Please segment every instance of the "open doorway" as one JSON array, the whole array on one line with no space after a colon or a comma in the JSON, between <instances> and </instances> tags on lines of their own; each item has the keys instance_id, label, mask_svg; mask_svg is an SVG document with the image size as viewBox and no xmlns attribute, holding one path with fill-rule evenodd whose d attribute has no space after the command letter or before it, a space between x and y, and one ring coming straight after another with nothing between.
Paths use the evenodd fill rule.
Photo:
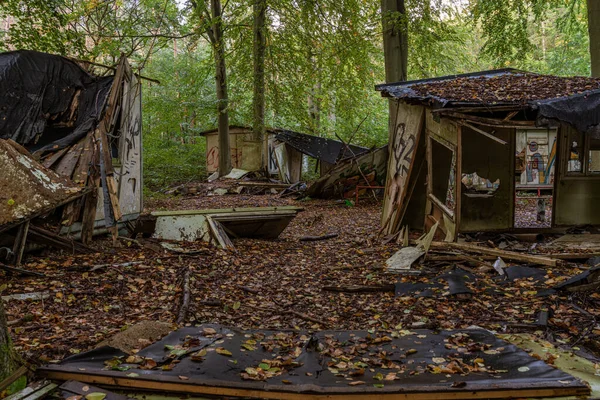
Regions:
<instances>
[{"instance_id":1,"label":"open doorway","mask_svg":"<svg viewBox=\"0 0 600 400\"><path fill-rule=\"evenodd\" d=\"M515 164L515 201L514 228L550 228L552 224L553 200L556 155L557 149L557 129L516 129Z\"/></svg>"}]
</instances>

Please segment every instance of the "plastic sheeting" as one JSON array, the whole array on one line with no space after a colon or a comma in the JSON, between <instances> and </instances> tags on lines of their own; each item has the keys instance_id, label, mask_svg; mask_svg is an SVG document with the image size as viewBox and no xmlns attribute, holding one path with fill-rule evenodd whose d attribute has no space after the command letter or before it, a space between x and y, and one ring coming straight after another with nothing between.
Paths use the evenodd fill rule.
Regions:
<instances>
[{"instance_id":1,"label":"plastic sheeting","mask_svg":"<svg viewBox=\"0 0 600 400\"><path fill-rule=\"evenodd\" d=\"M600 137L600 99L600 90L595 90L587 93L565 97L540 101L533 103L538 112L537 120L539 125L547 125L549 121L559 121L570 124L579 132L591 134L596 138Z\"/></svg>"},{"instance_id":2,"label":"plastic sheeting","mask_svg":"<svg viewBox=\"0 0 600 400\"><path fill-rule=\"evenodd\" d=\"M552 388L551 394L586 394L589 389L581 382L569 375L546 364L514 346L495 337L491 332L481 329L437 332L426 330L404 331L324 331L315 333L287 331L244 331L213 324L182 328L135 354L146 359L142 364L126 364L128 355L114 348L105 347L70 357L58 365L50 365L37 370L52 379L72 379L141 389L151 387L160 390L161 385L177 385L177 391L195 393L216 393L208 387L232 388L276 393L278 398L286 398L286 393L368 394L460 392L472 397L477 391L480 397L518 397L521 390L528 390L527 397L536 396L539 390ZM244 380L244 373L277 359L281 360L280 372L265 380ZM148 358L154 362L148 370ZM362 382L357 385L349 384L354 381ZM235 392L242 396L246 392Z\"/></svg>"},{"instance_id":3,"label":"plastic sheeting","mask_svg":"<svg viewBox=\"0 0 600 400\"><path fill-rule=\"evenodd\" d=\"M346 146L340 141L320 137L301 133L283 130L279 130L275 138L280 141L285 143L300 152L330 164L335 164L342 159L355 156L369 151L369 149L353 145Z\"/></svg>"},{"instance_id":4,"label":"plastic sheeting","mask_svg":"<svg viewBox=\"0 0 600 400\"><path fill-rule=\"evenodd\" d=\"M21 50L0 54L0 132L0 139L11 139L33 151L44 152L49 149L58 150L76 142L87 134L94 126L101 113L114 77L97 77L89 74L73 61L60 56L32 51Z\"/></svg>"}]
</instances>

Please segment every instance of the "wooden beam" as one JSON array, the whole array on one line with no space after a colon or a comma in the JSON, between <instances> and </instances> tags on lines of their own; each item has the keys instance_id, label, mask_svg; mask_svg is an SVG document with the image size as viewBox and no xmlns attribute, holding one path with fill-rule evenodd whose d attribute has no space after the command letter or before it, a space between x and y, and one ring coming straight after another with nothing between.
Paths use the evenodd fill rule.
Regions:
<instances>
[{"instance_id":1,"label":"wooden beam","mask_svg":"<svg viewBox=\"0 0 600 400\"><path fill-rule=\"evenodd\" d=\"M442 116L465 120L468 121L484 125L493 126L503 127L508 125L510 127L531 127L535 126L535 121L516 121L512 120L507 122L500 119L482 117L450 111L449 112L443 113Z\"/></svg>"},{"instance_id":2,"label":"wooden beam","mask_svg":"<svg viewBox=\"0 0 600 400\"><path fill-rule=\"evenodd\" d=\"M453 249L472 253L488 255L504 258L504 259L514 261L556 267L563 264L562 260L552 258L544 256L524 254L515 252L486 247L478 246L473 244L463 243L433 242L430 248L439 249Z\"/></svg>"},{"instance_id":3,"label":"wooden beam","mask_svg":"<svg viewBox=\"0 0 600 400\"><path fill-rule=\"evenodd\" d=\"M21 366L13 373L5 379L4 380L0 382L0 392L4 391L8 387L22 376L26 374L28 370L25 366Z\"/></svg>"},{"instance_id":4,"label":"wooden beam","mask_svg":"<svg viewBox=\"0 0 600 400\"><path fill-rule=\"evenodd\" d=\"M93 253L97 251L79 242L72 239L61 236L47 230L31 225L30 228L30 235L32 236L32 240L51 246L56 248L74 253Z\"/></svg>"},{"instance_id":5,"label":"wooden beam","mask_svg":"<svg viewBox=\"0 0 600 400\"><path fill-rule=\"evenodd\" d=\"M501 139L496 137L493 135L470 124L466 122L465 122L460 121L459 124L469 128L499 143L503 145L507 145L507 142Z\"/></svg>"},{"instance_id":6,"label":"wooden beam","mask_svg":"<svg viewBox=\"0 0 600 400\"><path fill-rule=\"evenodd\" d=\"M28 220L19 226L19 227L13 246L13 261L15 266L18 267L21 263L27 239L29 229L30 221Z\"/></svg>"},{"instance_id":7,"label":"wooden beam","mask_svg":"<svg viewBox=\"0 0 600 400\"><path fill-rule=\"evenodd\" d=\"M444 114L449 112L453 112L470 113L468 112L482 113L487 112L492 113L497 112L510 111L525 110L530 108L529 106L517 105L505 105L501 106L485 105L475 107L463 107L441 108L430 111L433 113L440 114Z\"/></svg>"},{"instance_id":8,"label":"wooden beam","mask_svg":"<svg viewBox=\"0 0 600 400\"><path fill-rule=\"evenodd\" d=\"M367 393L363 390L354 392L345 391L341 393L330 392L316 393L305 393L263 390L252 388L212 386L180 382L159 381L150 379L135 379L123 376L105 375L64 371L55 371L47 369L39 369L38 373L51 379L64 381L73 380L94 384L130 389L150 390L154 391L209 395L224 397L237 397L290 400L328 400L332 399L369 400L440 400L479 399L484 398L493 399L566 396L571 395L587 395L591 392L589 388L573 388L565 387L543 388L510 389L470 390L446 390L426 392L389 392Z\"/></svg>"},{"instance_id":9,"label":"wooden beam","mask_svg":"<svg viewBox=\"0 0 600 400\"><path fill-rule=\"evenodd\" d=\"M509 113L508 114L503 120L504 121L508 121L510 120L519 113L518 109L517 111L513 111Z\"/></svg>"}]
</instances>

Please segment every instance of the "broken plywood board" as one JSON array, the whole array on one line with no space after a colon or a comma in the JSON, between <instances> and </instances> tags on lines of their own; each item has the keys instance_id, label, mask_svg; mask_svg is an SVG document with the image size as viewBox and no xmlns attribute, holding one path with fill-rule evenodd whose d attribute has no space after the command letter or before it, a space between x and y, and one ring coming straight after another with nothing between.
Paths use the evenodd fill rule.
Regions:
<instances>
[{"instance_id":1,"label":"broken plywood board","mask_svg":"<svg viewBox=\"0 0 600 400\"><path fill-rule=\"evenodd\" d=\"M225 232L236 237L245 237L267 239L277 238L290 222L302 208L288 206L282 207L235 208L231 209L216 209L164 212L153 212L149 219L144 219L143 232L151 232L152 236L157 239L191 241L199 240L210 241L212 229L210 225L209 218L220 224ZM219 242L222 247L224 243Z\"/></svg>"},{"instance_id":2,"label":"broken plywood board","mask_svg":"<svg viewBox=\"0 0 600 400\"><path fill-rule=\"evenodd\" d=\"M66 400L81 400L88 399L92 400L96 399L107 400L127 400L131 398L129 397L87 384L76 381L67 381L59 387L61 397Z\"/></svg>"},{"instance_id":3,"label":"broken plywood board","mask_svg":"<svg viewBox=\"0 0 600 400\"><path fill-rule=\"evenodd\" d=\"M544 360L549 360L549 362L557 368L587 383L591 389L590 398L600 398L600 365L585 358L579 356L572 351L568 351L558 348L551 343L532 334L526 333L518 334L501 334L497 336L502 339L527 351L531 354L535 354L539 356ZM563 399L575 400L579 397L572 396Z\"/></svg>"},{"instance_id":4,"label":"broken plywood board","mask_svg":"<svg viewBox=\"0 0 600 400\"><path fill-rule=\"evenodd\" d=\"M24 389L5 398L4 400L35 400L42 399L56 389L57 385L51 382L46 380L42 380L30 384Z\"/></svg>"},{"instance_id":5,"label":"broken plywood board","mask_svg":"<svg viewBox=\"0 0 600 400\"><path fill-rule=\"evenodd\" d=\"M96 346L97 348L105 346L116 348L128 354L133 354L137 351L162 338L172 331L172 324L166 322L156 321L141 321L129 327L125 330L103 341Z\"/></svg>"},{"instance_id":6,"label":"broken plywood board","mask_svg":"<svg viewBox=\"0 0 600 400\"><path fill-rule=\"evenodd\" d=\"M67 179L46 168L32 158L27 151L15 143L14 145L7 140L0 139L0 169L2 173L0 177L0 185L2 189L0 196L0 230L17 224L41 213L47 212L76 198L82 194L82 189Z\"/></svg>"},{"instance_id":7,"label":"broken plywood board","mask_svg":"<svg viewBox=\"0 0 600 400\"><path fill-rule=\"evenodd\" d=\"M240 179L249 173L250 171L245 170L241 169L233 168L229 173L222 178L229 179L233 179L235 180Z\"/></svg>"},{"instance_id":8,"label":"broken plywood board","mask_svg":"<svg viewBox=\"0 0 600 400\"><path fill-rule=\"evenodd\" d=\"M60 365L48 365L37 370L45 377L62 380L75 379L83 382L141 389L224 396L288 399L410 399L539 397L565 395L585 395L589 393L587 386L566 373L555 369L514 346L497 338L489 331L478 329L451 331L416 330L412 332L402 331L353 331L287 332L267 330L244 331L215 324L205 324L200 326L181 328L136 354L155 363L148 368L125 362L126 355L118 350L106 347L65 359ZM373 355L385 351L384 366L378 356L367 361L354 350L358 344ZM464 361L452 357L462 343L474 343L473 350L467 350ZM120 366L129 367L127 371L107 369L103 361L120 358ZM161 364L171 362L174 348L184 350L170 368L161 368ZM368 363L361 376L352 375L357 362ZM347 358L347 362L331 361L336 357L333 350ZM449 373L434 373L436 367L448 369ZM276 364L277 368L261 368L261 364ZM268 346L255 346L255 338ZM482 359L474 364L473 359Z\"/></svg>"},{"instance_id":9,"label":"broken plywood board","mask_svg":"<svg viewBox=\"0 0 600 400\"><path fill-rule=\"evenodd\" d=\"M435 223L435 224L428 233L422 236L417 242L417 247L404 247L402 248L386 261L386 263L389 272L396 273L400 273L409 271L414 263L428 252L439 223Z\"/></svg>"},{"instance_id":10,"label":"broken plywood board","mask_svg":"<svg viewBox=\"0 0 600 400\"><path fill-rule=\"evenodd\" d=\"M560 237L548 244L547 246L555 250L557 247L562 248L569 250L600 250L600 234L568 234Z\"/></svg>"}]
</instances>

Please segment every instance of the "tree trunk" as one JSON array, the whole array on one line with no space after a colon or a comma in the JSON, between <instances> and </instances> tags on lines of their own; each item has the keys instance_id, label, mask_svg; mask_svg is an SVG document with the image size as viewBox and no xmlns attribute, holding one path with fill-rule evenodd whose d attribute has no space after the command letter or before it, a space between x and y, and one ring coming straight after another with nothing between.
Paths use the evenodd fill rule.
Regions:
<instances>
[{"instance_id":1,"label":"tree trunk","mask_svg":"<svg viewBox=\"0 0 600 400\"><path fill-rule=\"evenodd\" d=\"M591 73L592 77L600 77L600 0L587 0L588 23L590 55L591 61Z\"/></svg>"},{"instance_id":2,"label":"tree trunk","mask_svg":"<svg viewBox=\"0 0 600 400\"><path fill-rule=\"evenodd\" d=\"M216 68L216 86L218 118L219 166L218 171L220 176L227 175L231 170L231 163L229 133L228 104L227 84L225 58L225 54L221 13L221 4L220 0L211 0L212 28L213 46Z\"/></svg>"},{"instance_id":3,"label":"tree trunk","mask_svg":"<svg viewBox=\"0 0 600 400\"><path fill-rule=\"evenodd\" d=\"M0 297L0 382L11 374L17 366L17 362L18 358L12 347L10 336L8 331L7 322L2 299Z\"/></svg>"},{"instance_id":4,"label":"tree trunk","mask_svg":"<svg viewBox=\"0 0 600 400\"><path fill-rule=\"evenodd\" d=\"M383 35L386 83L403 81L407 80L408 42L406 10L404 0L381 0L382 21Z\"/></svg>"},{"instance_id":5,"label":"tree trunk","mask_svg":"<svg viewBox=\"0 0 600 400\"><path fill-rule=\"evenodd\" d=\"M254 70L253 112L253 135L252 139L256 144L260 159L260 169L268 172L268 140L265 131L265 61L266 39L266 11L267 7L266 0L255 0L253 5L254 15L253 29L254 31L253 52Z\"/></svg>"}]
</instances>

